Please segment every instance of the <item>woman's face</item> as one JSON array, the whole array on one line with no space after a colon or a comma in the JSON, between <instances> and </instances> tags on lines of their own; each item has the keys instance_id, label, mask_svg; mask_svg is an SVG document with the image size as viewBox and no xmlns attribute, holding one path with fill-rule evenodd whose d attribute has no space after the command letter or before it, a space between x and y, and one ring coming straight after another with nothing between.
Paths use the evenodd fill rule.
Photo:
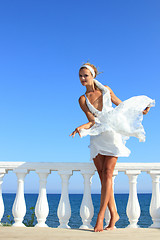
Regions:
<instances>
[{"instance_id":1,"label":"woman's face","mask_svg":"<svg viewBox=\"0 0 160 240\"><path fill-rule=\"evenodd\" d=\"M85 86L93 84L93 77L89 69L85 68L84 68L80 70L79 73L79 77L82 85Z\"/></svg>"}]
</instances>

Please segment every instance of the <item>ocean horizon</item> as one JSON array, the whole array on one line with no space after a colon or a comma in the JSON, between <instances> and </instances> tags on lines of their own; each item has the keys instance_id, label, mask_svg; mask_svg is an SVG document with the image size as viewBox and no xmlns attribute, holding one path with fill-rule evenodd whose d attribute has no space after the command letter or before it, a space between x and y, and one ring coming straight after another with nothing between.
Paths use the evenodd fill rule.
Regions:
<instances>
[{"instance_id":1,"label":"ocean horizon","mask_svg":"<svg viewBox=\"0 0 160 240\"><path fill-rule=\"evenodd\" d=\"M138 195L139 205L140 203L141 214L139 219L138 224L141 228L148 228L152 224L152 220L149 211L150 204L151 198L151 193L139 193ZM69 196L71 207L71 217L68 224L71 228L78 228L82 225L82 221L80 215L80 208L83 196L83 194L75 194L71 193ZM126 214L126 210L129 194L123 193L116 193L115 198L117 209L120 216L120 220L116 224L116 228L126 228L129 224L128 218ZM59 220L57 216L57 210L61 195L62 194L47 194L47 196L49 207L49 214L47 218L46 223L49 227L57 228L59 224ZM3 193L3 198L5 209L3 217L1 221L3 223L9 222L7 216L10 215L10 220L13 220L12 209L16 194L14 193ZM31 219L32 210L30 210L31 207L35 207L38 196L38 194L29 193L25 193L26 209L27 209L26 214L24 218L24 223ZM100 202L100 194L95 194L91 194L94 207L94 215L92 219L91 224L93 227L96 223L97 215L99 210ZM34 226L37 222L35 217Z\"/></svg>"}]
</instances>

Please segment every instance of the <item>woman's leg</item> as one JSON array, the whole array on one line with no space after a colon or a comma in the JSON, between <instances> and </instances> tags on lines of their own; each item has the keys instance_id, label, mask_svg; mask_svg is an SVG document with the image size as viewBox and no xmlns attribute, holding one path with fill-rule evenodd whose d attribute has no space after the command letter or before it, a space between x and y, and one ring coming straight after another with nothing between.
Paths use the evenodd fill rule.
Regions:
<instances>
[{"instance_id":1,"label":"woman's leg","mask_svg":"<svg viewBox=\"0 0 160 240\"><path fill-rule=\"evenodd\" d=\"M110 212L111 217L109 225L104 229L106 230L110 230L114 229L115 224L119 219L119 215L118 215L115 203L113 188L112 186L112 188L111 195L108 203L108 207Z\"/></svg>"},{"instance_id":2,"label":"woman's leg","mask_svg":"<svg viewBox=\"0 0 160 240\"><path fill-rule=\"evenodd\" d=\"M94 160L95 165L97 169L101 182L102 185L101 190L101 199L100 210L97 219L96 225L94 230L97 232L98 231L103 231L103 221L106 208L109 203L109 209L111 213L111 220L109 226L105 229L113 229L114 226L116 221L117 221L119 216L116 215L118 215L116 209L114 199L112 184L112 178L115 165L117 161L117 157L107 156L103 156L99 154Z\"/></svg>"}]
</instances>

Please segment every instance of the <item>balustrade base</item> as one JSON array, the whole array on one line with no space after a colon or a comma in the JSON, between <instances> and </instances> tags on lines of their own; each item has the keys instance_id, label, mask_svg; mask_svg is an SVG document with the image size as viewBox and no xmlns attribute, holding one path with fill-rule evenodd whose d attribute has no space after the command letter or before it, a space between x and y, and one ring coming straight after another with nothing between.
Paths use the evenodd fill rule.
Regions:
<instances>
[{"instance_id":1,"label":"balustrade base","mask_svg":"<svg viewBox=\"0 0 160 240\"><path fill-rule=\"evenodd\" d=\"M80 226L79 229L94 229L93 226L89 225L91 224L87 225L84 224Z\"/></svg>"},{"instance_id":2,"label":"balustrade base","mask_svg":"<svg viewBox=\"0 0 160 240\"><path fill-rule=\"evenodd\" d=\"M34 226L37 227L48 227L48 225L44 223L38 223Z\"/></svg>"},{"instance_id":3,"label":"balustrade base","mask_svg":"<svg viewBox=\"0 0 160 240\"><path fill-rule=\"evenodd\" d=\"M68 229L72 228L67 224L60 224L58 227L59 228Z\"/></svg>"},{"instance_id":4,"label":"balustrade base","mask_svg":"<svg viewBox=\"0 0 160 240\"><path fill-rule=\"evenodd\" d=\"M148 228L160 228L160 222L159 221L154 223Z\"/></svg>"},{"instance_id":5,"label":"balustrade base","mask_svg":"<svg viewBox=\"0 0 160 240\"><path fill-rule=\"evenodd\" d=\"M22 223L16 222L18 223L15 223L11 226L14 227L27 227Z\"/></svg>"},{"instance_id":6,"label":"balustrade base","mask_svg":"<svg viewBox=\"0 0 160 240\"><path fill-rule=\"evenodd\" d=\"M125 228L140 228L140 226L135 223L131 224L130 224Z\"/></svg>"}]
</instances>

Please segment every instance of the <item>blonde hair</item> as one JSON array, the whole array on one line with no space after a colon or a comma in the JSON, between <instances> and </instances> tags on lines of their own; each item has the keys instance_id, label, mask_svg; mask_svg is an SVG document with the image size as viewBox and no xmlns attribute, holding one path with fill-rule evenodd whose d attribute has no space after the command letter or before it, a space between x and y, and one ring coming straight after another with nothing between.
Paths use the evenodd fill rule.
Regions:
<instances>
[{"instance_id":1,"label":"blonde hair","mask_svg":"<svg viewBox=\"0 0 160 240\"><path fill-rule=\"evenodd\" d=\"M87 65L93 68L95 73L95 77L99 74L97 68L92 64L88 62L83 64L83 65ZM82 66L80 69L80 70L84 68L86 68Z\"/></svg>"}]
</instances>

